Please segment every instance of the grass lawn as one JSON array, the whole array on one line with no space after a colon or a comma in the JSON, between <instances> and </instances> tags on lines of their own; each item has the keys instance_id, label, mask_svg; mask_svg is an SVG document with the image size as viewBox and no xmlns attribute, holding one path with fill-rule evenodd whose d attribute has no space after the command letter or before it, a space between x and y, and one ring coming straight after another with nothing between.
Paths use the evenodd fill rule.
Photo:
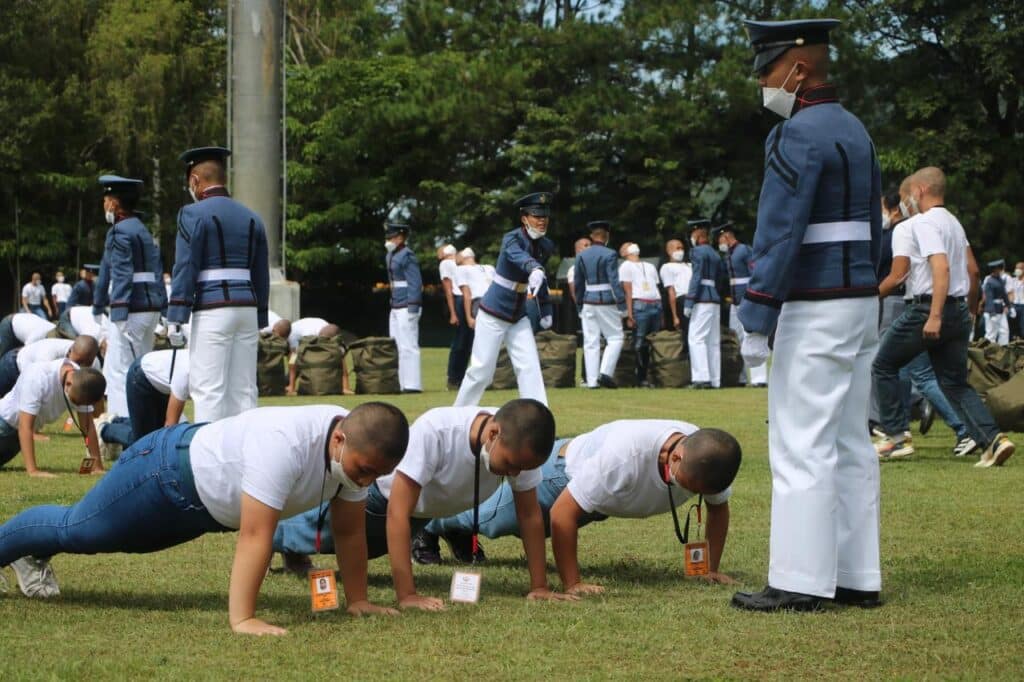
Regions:
<instances>
[{"instance_id":1,"label":"grass lawn","mask_svg":"<svg viewBox=\"0 0 1024 682\"><path fill-rule=\"evenodd\" d=\"M274 574L265 581L258 607L261 618L290 629L286 638L235 637L227 626L227 592L235 535L210 535L190 544L153 555L57 556L53 562L63 594L50 602L23 599L9 570L10 593L0 596L0 678L316 679L321 678L641 678L922 677L1019 678L1024 670L1024 577L1023 452L1001 469L975 470L973 458L952 458L953 432L938 423L928 437L915 437L916 457L882 466L882 553L886 607L874 611L834 610L820 614L747 614L728 607L733 588L705 586L682 578L682 558L669 514L641 521L614 519L581 530L580 555L584 578L606 585L606 594L575 604L526 602L527 576L518 539L483 540L488 556L480 605L451 607L442 614L406 613L396 618L352 619L341 611L311 616L306 582ZM744 447L744 461L734 488L731 531L721 567L748 588L761 589L767 574L770 480L767 456L766 391L753 389L592 391L565 389L548 393L561 435L573 435L618 418L678 418L731 431ZM82 450L80 437L50 428L51 441L36 448L41 466L61 474L57 480L29 479L19 457L0 471L0 520L37 503L71 504L94 482L76 474ZM387 397L414 418L430 407L450 404L455 394L442 391L446 350L424 349L425 394ZM415 568L420 592L446 597L453 566ZM388 561L370 561L370 598L393 604ZM500 406L514 392L487 393L486 403ZM260 404L300 404L314 400L279 398ZM366 399L360 396L341 401L350 407ZM549 550L550 580L557 581Z\"/></svg>"}]
</instances>

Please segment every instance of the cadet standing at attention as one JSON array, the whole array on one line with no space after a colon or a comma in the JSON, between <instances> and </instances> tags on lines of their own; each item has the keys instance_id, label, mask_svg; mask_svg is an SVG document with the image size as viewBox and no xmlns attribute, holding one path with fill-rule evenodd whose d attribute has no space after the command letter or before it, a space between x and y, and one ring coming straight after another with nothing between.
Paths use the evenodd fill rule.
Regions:
<instances>
[{"instance_id":1,"label":"cadet standing at attention","mask_svg":"<svg viewBox=\"0 0 1024 682\"><path fill-rule=\"evenodd\" d=\"M537 305L540 309L540 326L545 329L551 328L552 320L544 264L554 251L554 243L546 238L553 195L546 192L538 192L522 197L514 203L520 214L521 226L505 234L492 283L483 297L475 323L475 334L470 364L455 402L455 406L477 406L485 390L492 380L501 346L505 345L516 374L520 398L536 399L546 405L547 401L536 344L526 310L527 306Z\"/></svg>"},{"instance_id":2,"label":"cadet standing at attention","mask_svg":"<svg viewBox=\"0 0 1024 682\"><path fill-rule=\"evenodd\" d=\"M728 222L715 228L713 232L727 269L732 300L729 316L729 328L736 333L738 341L741 345L746 334L739 320L738 311L750 279L752 253L750 247L737 240L733 223ZM744 371L741 375L740 382L755 387L765 387L767 383L767 364L756 367L744 367Z\"/></svg>"},{"instance_id":3,"label":"cadet standing at attention","mask_svg":"<svg viewBox=\"0 0 1024 682\"><path fill-rule=\"evenodd\" d=\"M419 340L419 321L421 313L422 289L422 276L415 255L406 245L410 230L406 224L385 223L386 264L391 291L389 326L389 336L395 339L399 356L399 380L402 393L418 393L422 391Z\"/></svg>"},{"instance_id":4,"label":"cadet standing at attention","mask_svg":"<svg viewBox=\"0 0 1024 682\"><path fill-rule=\"evenodd\" d=\"M692 387L696 389L719 388L721 384L720 320L721 306L717 287L719 280L724 277L721 258L709 244L708 233L710 220L702 219L688 222L691 228L691 256L692 276L690 280L684 314L689 319L688 334L688 343L690 354Z\"/></svg>"},{"instance_id":5,"label":"cadet standing at attention","mask_svg":"<svg viewBox=\"0 0 1024 682\"><path fill-rule=\"evenodd\" d=\"M185 164L188 189L195 203L184 207L179 211L175 261L172 277L172 293L167 315L169 340L176 349L185 345L184 324L192 317L190 336L190 373L189 390L193 401L195 422L215 421L257 407L257 351L259 331L268 321L269 277L267 241L263 222L254 212L230 197L227 188L226 158L232 153L221 146L190 149L179 157Z\"/></svg>"},{"instance_id":6,"label":"cadet standing at attention","mask_svg":"<svg viewBox=\"0 0 1024 682\"><path fill-rule=\"evenodd\" d=\"M613 378L624 341L622 318L626 310L625 292L619 278L618 254L607 246L610 236L610 224L606 221L594 221L589 223L591 245L579 254L574 265L574 285L583 334L584 364L587 388L618 388ZM600 340L603 335L607 343L602 357L600 347Z\"/></svg>"},{"instance_id":7,"label":"cadet standing at attention","mask_svg":"<svg viewBox=\"0 0 1024 682\"><path fill-rule=\"evenodd\" d=\"M104 252L93 296L93 315L98 324L108 305L110 309L106 351L103 370L107 384L108 412L117 416L129 416L125 388L128 368L135 360L152 350L156 326L167 303L164 290L159 282L162 266L159 247L146 227L134 214L143 181L105 174L99 178L103 191L103 206L106 220L111 226L107 233Z\"/></svg>"},{"instance_id":8,"label":"cadet standing at attention","mask_svg":"<svg viewBox=\"0 0 1024 682\"><path fill-rule=\"evenodd\" d=\"M836 88L828 82L828 33L839 21L827 19L779 22L746 22L756 55L754 63L766 108L787 120L775 125L766 142L766 172L759 201L753 260L755 264L738 314L747 333L741 351L749 367L763 364L769 355L768 337L774 333L774 359L769 386L769 460L773 477L768 587L757 593L736 593L732 602L735 607L758 611L818 610L826 600L864 607L878 606L881 583L879 544L879 466L867 429L872 362L878 347L878 284L876 274L882 231L880 170L873 144L862 123L840 105Z\"/></svg>"}]
</instances>

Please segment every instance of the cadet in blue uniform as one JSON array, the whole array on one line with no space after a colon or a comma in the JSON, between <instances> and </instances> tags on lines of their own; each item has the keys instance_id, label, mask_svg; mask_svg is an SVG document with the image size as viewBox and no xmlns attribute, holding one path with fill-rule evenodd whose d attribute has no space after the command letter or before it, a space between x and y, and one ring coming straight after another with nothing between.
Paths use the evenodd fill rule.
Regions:
<instances>
[{"instance_id":1,"label":"cadet in blue uniform","mask_svg":"<svg viewBox=\"0 0 1024 682\"><path fill-rule=\"evenodd\" d=\"M399 379L402 392L418 392L422 390L420 363L420 352L418 339L422 297L422 276L415 254L406 246L410 228L403 224L385 223L386 264L391 291L389 326L389 336L395 339L399 355Z\"/></svg>"},{"instance_id":2,"label":"cadet in blue uniform","mask_svg":"<svg viewBox=\"0 0 1024 682\"><path fill-rule=\"evenodd\" d=\"M724 269L718 253L709 245L708 232L710 221L706 219L687 221L691 229L691 259L692 275L685 304L684 315L689 318L688 339L691 368L691 386L696 389L717 388L721 387L720 334L721 300L717 288L720 281L724 279Z\"/></svg>"},{"instance_id":3,"label":"cadet in blue uniform","mask_svg":"<svg viewBox=\"0 0 1024 682\"><path fill-rule=\"evenodd\" d=\"M625 294L618 273L618 254L607 246L610 236L610 224L606 221L594 221L589 223L591 244L577 256L574 266L574 289L583 332L584 360L587 388L599 387L618 388L613 376L624 342L622 317L626 310ZM600 347L601 335L606 338L606 346L602 357Z\"/></svg>"},{"instance_id":4,"label":"cadet in blue uniform","mask_svg":"<svg viewBox=\"0 0 1024 682\"><path fill-rule=\"evenodd\" d=\"M84 264L79 274L79 279L73 287L66 306L66 310L76 306L91 306L93 302L94 280L95 274L99 272L100 264Z\"/></svg>"},{"instance_id":5,"label":"cadet in blue uniform","mask_svg":"<svg viewBox=\"0 0 1024 682\"><path fill-rule=\"evenodd\" d=\"M729 222L714 228L712 237L717 241L719 250L722 254L729 280L731 300L729 319L729 328L735 332L741 345L746 334L738 316L738 310L750 279L752 252L749 246L738 241L733 223ZM767 385L767 365L763 364L758 367L745 367L740 382L756 387L763 387ZM749 382L747 375L749 371Z\"/></svg>"},{"instance_id":6,"label":"cadet in blue uniform","mask_svg":"<svg viewBox=\"0 0 1024 682\"><path fill-rule=\"evenodd\" d=\"M527 306L539 306L541 328L550 328L552 320L544 265L554 251L554 244L546 238L553 195L543 191L522 197L514 203L520 214L520 226L505 234L492 283L481 300L479 313L476 318L475 334L470 364L455 402L455 406L479 405L480 399L492 379L501 345L505 345L516 374L520 398L535 399L547 405L546 395L536 344L526 310Z\"/></svg>"},{"instance_id":7,"label":"cadet in blue uniform","mask_svg":"<svg viewBox=\"0 0 1024 682\"><path fill-rule=\"evenodd\" d=\"M742 354L750 367L766 362L769 336L775 335L769 394L769 459L773 477L770 554L768 588L758 593L737 593L732 605L758 611L819 609L826 600L867 607L880 605L879 512L879 465L867 431L871 367L878 345L878 286L876 271L881 241L881 176L872 140L859 120L840 105L836 88L828 82L828 32L840 22L828 19L784 22L746 22L756 55L754 66L762 86L764 106L785 119L772 130L766 142L766 165L753 244L753 270L738 314L746 332Z\"/></svg>"},{"instance_id":8,"label":"cadet in blue uniform","mask_svg":"<svg viewBox=\"0 0 1024 682\"><path fill-rule=\"evenodd\" d=\"M103 190L103 204L106 220L112 227L108 230L98 278L93 289L93 315L98 322L109 304L110 320L103 370L107 385L108 413L124 417L129 414L125 390L127 371L134 360L151 351L160 314L166 307L166 296L159 279L163 268L159 248L151 234L134 212L140 196L142 181L111 175L105 175L98 178Z\"/></svg>"},{"instance_id":9,"label":"cadet in blue uniform","mask_svg":"<svg viewBox=\"0 0 1024 682\"><path fill-rule=\"evenodd\" d=\"M268 324L269 272L266 234L261 217L230 197L227 188L226 158L231 151L218 147L189 149L179 157L185 164L189 192L195 203L183 207L179 213L171 298L168 309L168 338L175 348L185 344L183 326L191 317L189 390L194 404L195 422L215 421L257 407L257 350L259 329Z\"/></svg>"},{"instance_id":10,"label":"cadet in blue uniform","mask_svg":"<svg viewBox=\"0 0 1024 682\"><path fill-rule=\"evenodd\" d=\"M1005 263L1003 259L987 263L990 273L983 281L985 337L989 342L1007 346L1009 342L1009 328L1007 316L1008 310L1012 310L1009 301L1004 281L1004 271Z\"/></svg>"}]
</instances>

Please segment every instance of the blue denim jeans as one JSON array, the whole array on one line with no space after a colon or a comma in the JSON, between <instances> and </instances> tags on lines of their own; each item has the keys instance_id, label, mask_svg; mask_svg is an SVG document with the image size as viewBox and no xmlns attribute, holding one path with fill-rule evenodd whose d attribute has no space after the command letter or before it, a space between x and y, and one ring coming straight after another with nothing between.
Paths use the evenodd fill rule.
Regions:
<instances>
[{"instance_id":1,"label":"blue denim jeans","mask_svg":"<svg viewBox=\"0 0 1024 682\"><path fill-rule=\"evenodd\" d=\"M4 355L11 350L23 345L14 334L12 321L13 315L6 315L0 322L0 356Z\"/></svg>"},{"instance_id":2,"label":"blue denim jeans","mask_svg":"<svg viewBox=\"0 0 1024 682\"><path fill-rule=\"evenodd\" d=\"M123 552L147 553L178 545L210 532L222 532L230 530L217 523L203 506L196 491L189 461L188 447L197 425L185 424L154 432L136 442L79 502L71 506L44 505L29 509L19 514L0 527L0 567L26 556L45 558L61 553L86 554Z\"/></svg>"},{"instance_id":3,"label":"blue denim jeans","mask_svg":"<svg viewBox=\"0 0 1024 682\"><path fill-rule=\"evenodd\" d=\"M28 308L31 313L45 320L49 319L43 305L39 305L29 305Z\"/></svg>"},{"instance_id":4,"label":"blue denim jeans","mask_svg":"<svg viewBox=\"0 0 1024 682\"><path fill-rule=\"evenodd\" d=\"M449 383L457 385L461 383L466 371L471 354L474 332L467 324L462 296L454 296L456 315L458 322L450 347L447 372L447 379Z\"/></svg>"},{"instance_id":5,"label":"blue denim jeans","mask_svg":"<svg viewBox=\"0 0 1024 682\"><path fill-rule=\"evenodd\" d=\"M64 313L67 308L67 302L57 302L57 313L58 317Z\"/></svg>"},{"instance_id":6,"label":"blue denim jeans","mask_svg":"<svg viewBox=\"0 0 1024 682\"><path fill-rule=\"evenodd\" d=\"M125 447L130 446L135 440L164 426L169 397L156 390L146 376L141 366L141 358L137 358L129 367L126 378L126 394L130 418L117 417L110 423L104 426L100 434L104 441L120 444Z\"/></svg>"},{"instance_id":7,"label":"blue denim jeans","mask_svg":"<svg viewBox=\"0 0 1024 682\"><path fill-rule=\"evenodd\" d=\"M661 302L651 303L640 301L633 301L633 315L635 323L634 338L634 345L637 359L636 364L637 380L639 384L645 382L649 365L649 355L650 351L646 336L661 329L662 317Z\"/></svg>"},{"instance_id":8,"label":"blue denim jeans","mask_svg":"<svg viewBox=\"0 0 1024 682\"><path fill-rule=\"evenodd\" d=\"M5 421L0 418L0 468L16 456L20 451L20 440L18 434L17 428L11 426Z\"/></svg>"},{"instance_id":9,"label":"blue denim jeans","mask_svg":"<svg viewBox=\"0 0 1024 682\"><path fill-rule=\"evenodd\" d=\"M490 539L512 535L519 536L518 520L511 487L507 482L503 482L495 492L479 506L479 532ZM537 489L537 495L544 521L546 535L550 536L550 510L570 480L565 471L565 459L557 453L570 439L555 440L551 454L541 469L543 480ZM454 516L431 521L426 530L436 535L472 533L473 510L469 509ZM608 517L598 514L587 514L580 522L580 527Z\"/></svg>"},{"instance_id":10,"label":"blue denim jeans","mask_svg":"<svg viewBox=\"0 0 1024 682\"><path fill-rule=\"evenodd\" d=\"M273 551L310 555L317 553L316 542L317 525L322 513L324 519L321 531L320 554L335 554L335 547L331 530L329 503L325 504L279 522L273 538ZM368 558L373 559L388 554L386 528L387 506L388 502L375 482L369 487L366 503L366 530ZM429 519L410 518L411 534L413 537L428 523Z\"/></svg>"},{"instance_id":11,"label":"blue denim jeans","mask_svg":"<svg viewBox=\"0 0 1024 682\"><path fill-rule=\"evenodd\" d=\"M0 358L0 396L5 395L11 391L16 383L20 375L20 371L17 362L17 357L20 349L16 348L5 353Z\"/></svg>"},{"instance_id":12,"label":"blue denim jeans","mask_svg":"<svg viewBox=\"0 0 1024 682\"><path fill-rule=\"evenodd\" d=\"M959 440L967 435L968 431L961 418L946 397L941 388L931 363L930 356L926 352L920 354L916 357L901 370L901 377L905 370L913 385L925 400L929 401L939 415L956 434ZM909 408L906 413L909 418ZM909 407L909 400L905 404Z\"/></svg>"},{"instance_id":13,"label":"blue denim jeans","mask_svg":"<svg viewBox=\"0 0 1024 682\"><path fill-rule=\"evenodd\" d=\"M923 352L927 352L941 388L950 403L962 418L972 438L983 447L987 447L999 432L998 426L978 395L968 382L967 351L971 320L965 302L950 301L943 308L941 332L938 340L925 342L922 329L929 315L930 304L924 303L909 305L905 311L894 323L883 339L873 365L873 376L877 383L882 424L882 428L888 435L902 434L909 422L908 414L900 398L899 371Z\"/></svg>"}]
</instances>

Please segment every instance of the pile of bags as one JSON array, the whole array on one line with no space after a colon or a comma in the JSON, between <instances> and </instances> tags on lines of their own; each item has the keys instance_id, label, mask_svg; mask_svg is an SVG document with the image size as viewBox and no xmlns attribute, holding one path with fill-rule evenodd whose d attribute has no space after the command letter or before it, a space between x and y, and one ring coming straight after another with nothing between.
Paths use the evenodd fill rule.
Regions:
<instances>
[{"instance_id":1,"label":"pile of bags","mask_svg":"<svg viewBox=\"0 0 1024 682\"><path fill-rule=\"evenodd\" d=\"M969 382L985 400L1000 428L1005 431L1024 431L1024 371L1024 341L1016 340L1006 346L994 344L984 339L973 342L968 350Z\"/></svg>"}]
</instances>

